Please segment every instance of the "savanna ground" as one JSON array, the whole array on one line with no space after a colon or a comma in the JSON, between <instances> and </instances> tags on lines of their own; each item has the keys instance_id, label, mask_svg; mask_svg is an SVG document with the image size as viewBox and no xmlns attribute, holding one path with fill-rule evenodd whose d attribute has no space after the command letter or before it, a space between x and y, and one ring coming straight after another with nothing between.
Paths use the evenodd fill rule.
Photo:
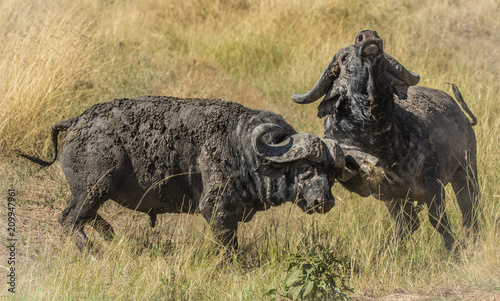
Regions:
<instances>
[{"instance_id":1,"label":"savanna ground","mask_svg":"<svg viewBox=\"0 0 500 301\"><path fill-rule=\"evenodd\" d=\"M500 300L500 107L499 103L500 39L500 4L497 0L401 1L390 0L374 1L225 0L215 1L177 0L74 1L52 0L1 0L0 5L0 186L2 193L0 217L0 298L27 300L275 300L277 296L264 296L271 288L283 293L289 259L294 255L317 251L319 246L332 251L348 268L342 276L353 290L348 296L358 300ZM103 253L96 259L79 254L71 239L64 236L56 218L70 196L59 163L43 170L15 156L16 149L48 159L51 152L49 134L52 123L80 114L92 104L119 98L147 95L218 98L239 102L251 108L272 110L282 115L299 131L322 135L322 120L316 118L316 105L300 106L292 103L290 93L309 91L336 50L353 43L355 34L364 29L376 30L384 40L386 51L423 78L419 85L450 91L449 82L456 83L479 122L475 129L477 137L481 202L481 228L479 241L474 245L467 241L462 229L458 207L448 186L448 209L457 237L468 246L458 262L448 255L439 236L428 223L425 210L419 214L423 225L404 245L379 250L393 230L394 224L382 203L372 198L363 199L344 190L337 184L333 190L338 202L332 211L323 215L306 215L293 205L284 205L256 215L255 219L239 228L241 251L231 263L223 263L205 221L199 216L163 214L154 230L149 227L147 216L108 203L101 210L102 215L112 223L117 233L115 240L107 242L97 235L93 237ZM16 295L7 291L7 210L7 189L16 190Z\"/></svg>"}]
</instances>

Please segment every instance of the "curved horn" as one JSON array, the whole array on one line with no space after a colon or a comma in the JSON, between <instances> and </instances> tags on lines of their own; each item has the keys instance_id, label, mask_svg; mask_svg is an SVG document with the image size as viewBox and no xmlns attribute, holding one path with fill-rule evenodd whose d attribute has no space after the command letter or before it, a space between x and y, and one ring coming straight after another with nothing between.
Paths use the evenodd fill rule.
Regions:
<instances>
[{"instance_id":1,"label":"curved horn","mask_svg":"<svg viewBox=\"0 0 500 301\"><path fill-rule=\"evenodd\" d=\"M345 156L343 151L339 143L336 141L332 139L325 138L321 140L325 144L328 150L329 154L329 158L331 158L332 162L334 168L339 169L344 169L345 167Z\"/></svg>"},{"instance_id":2,"label":"curved horn","mask_svg":"<svg viewBox=\"0 0 500 301\"><path fill-rule=\"evenodd\" d=\"M258 126L254 128L251 135L252 145L256 153L261 156L266 157L271 157L283 155L282 154L287 151L280 150L278 153L278 147L269 145L263 141L263 136L269 133L283 131L283 128L275 124L266 123Z\"/></svg>"},{"instance_id":3,"label":"curved horn","mask_svg":"<svg viewBox=\"0 0 500 301\"><path fill-rule=\"evenodd\" d=\"M420 80L420 76L417 74L413 72L409 71L395 59L391 56L386 53L384 53L384 57L387 63L386 65L387 67L387 71L396 78L401 80L407 84L408 86L412 86L417 84Z\"/></svg>"},{"instance_id":4,"label":"curved horn","mask_svg":"<svg viewBox=\"0 0 500 301\"><path fill-rule=\"evenodd\" d=\"M302 133L292 135L284 141L274 145L270 145L263 141L264 135L274 132L280 132L284 129L275 124L266 123L258 126L252 131L252 145L256 153L270 161L277 163L282 163L294 161L301 159L305 159L320 163L326 161L327 155L320 139L314 135Z\"/></svg>"},{"instance_id":5,"label":"curved horn","mask_svg":"<svg viewBox=\"0 0 500 301\"><path fill-rule=\"evenodd\" d=\"M314 102L327 93L330 88L332 84L334 79L338 76L340 70L337 60L337 53L336 53L326 68L325 68L314 87L308 92L303 94L292 93L292 100L297 103L302 104L306 104Z\"/></svg>"}]
</instances>

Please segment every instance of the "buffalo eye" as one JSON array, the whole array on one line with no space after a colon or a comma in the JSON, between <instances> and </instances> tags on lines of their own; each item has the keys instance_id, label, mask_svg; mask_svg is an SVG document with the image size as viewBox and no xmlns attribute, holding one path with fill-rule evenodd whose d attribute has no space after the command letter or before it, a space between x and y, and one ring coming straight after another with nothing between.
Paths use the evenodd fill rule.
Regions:
<instances>
[{"instance_id":1,"label":"buffalo eye","mask_svg":"<svg viewBox=\"0 0 500 301\"><path fill-rule=\"evenodd\" d=\"M304 165L300 167L300 175L303 177L307 177L313 174L313 170L311 166L308 165Z\"/></svg>"},{"instance_id":2,"label":"buffalo eye","mask_svg":"<svg viewBox=\"0 0 500 301\"><path fill-rule=\"evenodd\" d=\"M340 57L342 58L340 59L343 64L345 64L345 63L347 60L349 54L347 53L346 53Z\"/></svg>"}]
</instances>

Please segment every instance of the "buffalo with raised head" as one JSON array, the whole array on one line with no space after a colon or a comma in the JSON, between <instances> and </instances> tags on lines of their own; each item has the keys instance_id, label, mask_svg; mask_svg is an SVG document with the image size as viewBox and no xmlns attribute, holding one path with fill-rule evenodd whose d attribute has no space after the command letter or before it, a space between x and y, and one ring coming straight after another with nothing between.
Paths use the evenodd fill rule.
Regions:
<instances>
[{"instance_id":1,"label":"buffalo with raised head","mask_svg":"<svg viewBox=\"0 0 500 301\"><path fill-rule=\"evenodd\" d=\"M456 101L443 91L416 86L420 78L417 74L409 71L383 50L383 42L376 32L367 30L357 34L355 44L339 50L334 56L311 91L305 94L292 94L292 98L296 103L305 104L313 102L325 95L318 108L318 117L325 117L325 138L334 139L342 145L346 158L346 169L338 178L341 184L349 190L364 196L372 195L376 198L384 201L390 213L396 220L397 237L401 240L419 227L418 208L415 203L427 205L430 222L443 237L446 248L451 251L455 241L445 209L445 198L444 187L451 182L463 217L463 225L474 233L478 231L478 191L475 135L472 127L477 121L463 100L457 87L453 85ZM467 118L463 111L467 113L472 121Z\"/></svg>"},{"instance_id":2,"label":"buffalo with raised head","mask_svg":"<svg viewBox=\"0 0 500 301\"><path fill-rule=\"evenodd\" d=\"M123 99L94 105L78 117L56 123L52 128L53 157L49 162L27 155L22 156L46 167L56 161L59 132L65 131L64 139L65 143L60 156L60 162L71 191L71 197L59 220L62 226L77 234L76 244L82 252L89 243L83 228L85 224L95 220L91 225L107 238L113 238L113 227L98 214L99 206L110 199L128 208L149 214L154 222L157 213L201 213L210 224L216 236L223 245L237 248L237 230L239 222L249 221L256 212L290 201L297 201L297 205L306 212L327 212L335 205L331 190L336 171L343 168L343 156L339 147L333 141L323 140L313 135L296 132L280 115L265 111L252 110L239 104L220 100L196 99L181 99L169 97L145 97L136 99Z\"/></svg>"}]
</instances>

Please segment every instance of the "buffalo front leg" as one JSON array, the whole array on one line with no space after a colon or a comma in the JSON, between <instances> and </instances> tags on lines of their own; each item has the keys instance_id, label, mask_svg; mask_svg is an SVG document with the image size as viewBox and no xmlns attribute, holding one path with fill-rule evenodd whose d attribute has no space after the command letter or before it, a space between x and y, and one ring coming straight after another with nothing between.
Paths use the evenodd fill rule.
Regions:
<instances>
[{"instance_id":1,"label":"buffalo front leg","mask_svg":"<svg viewBox=\"0 0 500 301\"><path fill-rule=\"evenodd\" d=\"M226 252L232 250L236 251L238 248L238 243L237 234L238 224L242 219L242 213L244 210L238 206L238 202L234 200L235 190L230 180L224 174L215 172L202 173L202 179L206 186L200 200L199 209L202 214L209 224L217 241L226 248Z\"/></svg>"},{"instance_id":2,"label":"buffalo front leg","mask_svg":"<svg viewBox=\"0 0 500 301\"><path fill-rule=\"evenodd\" d=\"M237 231L238 225L238 219L235 213L231 212L226 209L218 209L215 213L211 222L210 220L211 228L215 236L219 243L230 251L237 251L238 247Z\"/></svg>"},{"instance_id":3,"label":"buffalo front leg","mask_svg":"<svg viewBox=\"0 0 500 301\"><path fill-rule=\"evenodd\" d=\"M238 250L237 229L239 220L233 206L224 205L220 198L214 206L202 206L201 211L204 217L208 222L215 237L220 244L230 250ZM209 199L205 204L212 204Z\"/></svg>"},{"instance_id":4,"label":"buffalo front leg","mask_svg":"<svg viewBox=\"0 0 500 301\"><path fill-rule=\"evenodd\" d=\"M396 201L384 202L389 211L390 214L395 221L395 238L397 243L400 244L405 240L407 236L411 234L419 228L420 222L418 215L418 210L412 202L406 200L404 201Z\"/></svg>"}]
</instances>

